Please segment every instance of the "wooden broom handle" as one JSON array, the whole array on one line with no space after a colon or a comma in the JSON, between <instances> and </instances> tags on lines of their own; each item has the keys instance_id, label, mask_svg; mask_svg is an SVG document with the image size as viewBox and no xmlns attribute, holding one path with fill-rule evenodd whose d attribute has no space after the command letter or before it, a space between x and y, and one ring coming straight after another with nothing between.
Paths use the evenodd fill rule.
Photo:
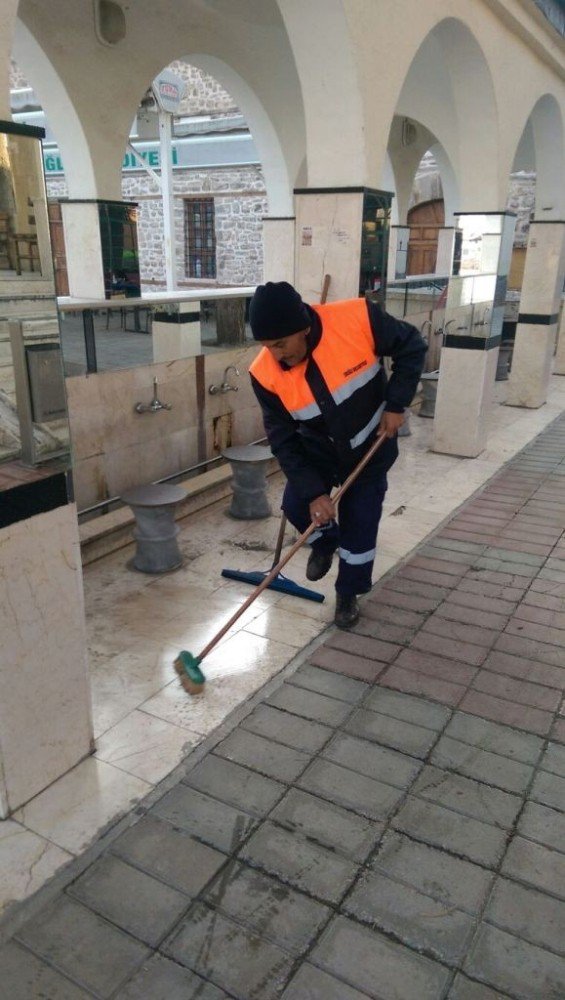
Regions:
<instances>
[{"instance_id":1,"label":"wooden broom handle","mask_svg":"<svg viewBox=\"0 0 565 1000\"><path fill-rule=\"evenodd\" d=\"M318 528L313 521L306 530L296 541L289 550L270 571L237 611L232 616L215 636L211 639L198 656L198 661L202 661L232 626L243 614L256 599L270 584L276 578L283 568L313 532ZM375 440L364 456L331 498L336 505L342 496L362 471L387 438L386 433L382 433Z\"/></svg>"}]
</instances>

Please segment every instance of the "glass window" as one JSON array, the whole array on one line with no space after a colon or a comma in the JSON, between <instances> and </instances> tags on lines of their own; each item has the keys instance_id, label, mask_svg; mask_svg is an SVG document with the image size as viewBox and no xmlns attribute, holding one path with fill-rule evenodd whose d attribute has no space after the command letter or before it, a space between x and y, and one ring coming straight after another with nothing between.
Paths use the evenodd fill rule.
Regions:
<instances>
[{"instance_id":1,"label":"glass window","mask_svg":"<svg viewBox=\"0 0 565 1000\"><path fill-rule=\"evenodd\" d=\"M216 278L216 250L214 198L207 198L189 199L185 200L185 272L187 277L194 278Z\"/></svg>"}]
</instances>

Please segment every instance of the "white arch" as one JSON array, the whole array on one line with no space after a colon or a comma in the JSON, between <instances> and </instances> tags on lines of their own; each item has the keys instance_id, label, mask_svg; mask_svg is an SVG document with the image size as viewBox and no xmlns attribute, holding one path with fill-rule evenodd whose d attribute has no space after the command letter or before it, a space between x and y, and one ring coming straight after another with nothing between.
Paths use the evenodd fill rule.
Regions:
<instances>
[{"instance_id":1,"label":"white arch","mask_svg":"<svg viewBox=\"0 0 565 1000\"><path fill-rule=\"evenodd\" d=\"M246 120L259 153L265 181L270 214L284 216L293 215L293 188L296 176L290 176L289 165L286 161L279 137L263 105L253 90L237 72L223 61L211 55L193 53L185 60L216 79L235 100ZM294 165L294 175L298 168Z\"/></svg>"},{"instance_id":2,"label":"white arch","mask_svg":"<svg viewBox=\"0 0 565 1000\"><path fill-rule=\"evenodd\" d=\"M565 152L563 116L558 103L553 95L545 94L536 101L528 120L531 126L536 166L536 196L535 219L541 221L555 219L563 219L565 215Z\"/></svg>"},{"instance_id":3,"label":"white arch","mask_svg":"<svg viewBox=\"0 0 565 1000\"><path fill-rule=\"evenodd\" d=\"M457 183L459 202L457 210L494 210L500 207L501 194L498 184L498 157L497 114L494 88L488 63L480 45L468 26L456 18L446 18L438 22L423 40L414 56L398 98L396 115L419 121L440 143L452 166Z\"/></svg>"},{"instance_id":4,"label":"white arch","mask_svg":"<svg viewBox=\"0 0 565 1000\"><path fill-rule=\"evenodd\" d=\"M94 164L81 122L71 99L52 63L27 27L18 18L14 35L13 54L16 61L22 68L40 100L55 134L64 164L69 197L73 198L96 197L97 190Z\"/></svg>"}]
</instances>

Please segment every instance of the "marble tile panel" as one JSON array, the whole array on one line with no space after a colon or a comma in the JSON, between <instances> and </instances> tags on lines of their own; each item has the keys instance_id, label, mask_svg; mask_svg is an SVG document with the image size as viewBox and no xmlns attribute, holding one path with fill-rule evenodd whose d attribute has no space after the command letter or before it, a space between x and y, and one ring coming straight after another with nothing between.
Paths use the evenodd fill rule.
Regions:
<instances>
[{"instance_id":1,"label":"marble tile panel","mask_svg":"<svg viewBox=\"0 0 565 1000\"><path fill-rule=\"evenodd\" d=\"M270 608L252 620L245 628L246 632L284 643L296 648L301 648L306 645L322 631L324 624L313 618L301 615L295 611L288 611L276 606Z\"/></svg>"},{"instance_id":2,"label":"marble tile panel","mask_svg":"<svg viewBox=\"0 0 565 1000\"><path fill-rule=\"evenodd\" d=\"M197 734L140 711L133 711L114 727L106 732L97 742L96 758L107 762L151 784L156 784L172 770L202 738Z\"/></svg>"},{"instance_id":3,"label":"marble tile panel","mask_svg":"<svg viewBox=\"0 0 565 1000\"><path fill-rule=\"evenodd\" d=\"M152 789L150 784L107 763L93 758L88 758L55 782L14 814L14 820L68 852L78 855L98 837L104 829L128 811L145 795Z\"/></svg>"},{"instance_id":4,"label":"marble tile panel","mask_svg":"<svg viewBox=\"0 0 565 1000\"><path fill-rule=\"evenodd\" d=\"M13 903L23 899L32 894L63 865L73 858L71 854L34 833L11 819L0 824L0 915Z\"/></svg>"}]
</instances>

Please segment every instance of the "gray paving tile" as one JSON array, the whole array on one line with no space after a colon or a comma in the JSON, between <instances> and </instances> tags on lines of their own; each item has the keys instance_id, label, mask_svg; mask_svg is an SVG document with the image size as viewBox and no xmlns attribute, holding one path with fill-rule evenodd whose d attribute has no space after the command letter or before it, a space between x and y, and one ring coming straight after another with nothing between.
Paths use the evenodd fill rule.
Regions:
<instances>
[{"instance_id":1,"label":"gray paving tile","mask_svg":"<svg viewBox=\"0 0 565 1000\"><path fill-rule=\"evenodd\" d=\"M504 831L435 804L409 797L393 820L393 827L417 839L446 850L488 867L496 866L502 858L506 842L506 835Z\"/></svg>"},{"instance_id":2,"label":"gray paving tile","mask_svg":"<svg viewBox=\"0 0 565 1000\"><path fill-rule=\"evenodd\" d=\"M403 795L403 790L356 773L324 759L315 760L297 782L300 787L345 808L349 808L371 819L385 819Z\"/></svg>"},{"instance_id":3,"label":"gray paving tile","mask_svg":"<svg viewBox=\"0 0 565 1000\"><path fill-rule=\"evenodd\" d=\"M417 775L421 767L420 762L399 752L353 736L346 733L338 733L323 751L323 757L366 776L403 788L410 784Z\"/></svg>"},{"instance_id":4,"label":"gray paving tile","mask_svg":"<svg viewBox=\"0 0 565 1000\"><path fill-rule=\"evenodd\" d=\"M331 976L322 970L304 962L283 995L282 1000L369 1000L368 994L362 993Z\"/></svg>"},{"instance_id":5,"label":"gray paving tile","mask_svg":"<svg viewBox=\"0 0 565 1000\"><path fill-rule=\"evenodd\" d=\"M531 779L533 767L494 753L466 744L447 736L442 736L432 752L431 763L440 767L451 769L482 782L513 792L524 793Z\"/></svg>"},{"instance_id":6,"label":"gray paving tile","mask_svg":"<svg viewBox=\"0 0 565 1000\"><path fill-rule=\"evenodd\" d=\"M465 965L465 970L497 988L504 990L520 1000L532 1000L532 996L557 1000L565 994L565 959L526 942L495 927L485 924L481 928L472 952ZM535 992L532 994L533 983Z\"/></svg>"},{"instance_id":7,"label":"gray paving tile","mask_svg":"<svg viewBox=\"0 0 565 1000\"><path fill-rule=\"evenodd\" d=\"M565 812L565 779L557 775L544 771L538 771L535 777L530 794L532 800L555 809Z\"/></svg>"},{"instance_id":8,"label":"gray paving tile","mask_svg":"<svg viewBox=\"0 0 565 1000\"><path fill-rule=\"evenodd\" d=\"M147 947L105 921L77 902L61 895L55 902L42 910L17 932L16 938L73 980L99 997L106 998L127 981L149 953Z\"/></svg>"},{"instance_id":9,"label":"gray paving tile","mask_svg":"<svg viewBox=\"0 0 565 1000\"><path fill-rule=\"evenodd\" d=\"M565 778L565 747L559 744L551 743L548 747L540 763L540 768L547 771Z\"/></svg>"},{"instance_id":10,"label":"gray paving tile","mask_svg":"<svg viewBox=\"0 0 565 1000\"><path fill-rule=\"evenodd\" d=\"M226 871L222 873L206 891L205 896L208 903L225 914L244 924L261 936L296 954L303 953L333 912L324 905L298 892L277 880L233 860Z\"/></svg>"},{"instance_id":11,"label":"gray paving tile","mask_svg":"<svg viewBox=\"0 0 565 1000\"><path fill-rule=\"evenodd\" d=\"M82 876L67 889L67 893L85 905L143 942L155 947L178 920L189 905L189 899L183 894L165 885L143 872L125 863L119 858L107 855L90 866Z\"/></svg>"},{"instance_id":12,"label":"gray paving tile","mask_svg":"<svg viewBox=\"0 0 565 1000\"><path fill-rule=\"evenodd\" d=\"M253 769L269 777L285 782L293 782L311 760L311 756L299 750L274 742L238 727L224 740L214 748L214 754Z\"/></svg>"},{"instance_id":13,"label":"gray paving tile","mask_svg":"<svg viewBox=\"0 0 565 1000\"><path fill-rule=\"evenodd\" d=\"M60 1000L89 1000L92 994L75 985L19 945L9 942L0 951L0 980L2 996L9 1000Z\"/></svg>"},{"instance_id":14,"label":"gray paving tile","mask_svg":"<svg viewBox=\"0 0 565 1000\"><path fill-rule=\"evenodd\" d=\"M346 730L356 736L376 742L416 757L421 758L425 757L431 748L437 737L436 733L429 729L396 719L387 715L382 715L372 710L358 709L346 723Z\"/></svg>"},{"instance_id":15,"label":"gray paving tile","mask_svg":"<svg viewBox=\"0 0 565 1000\"><path fill-rule=\"evenodd\" d=\"M398 1000L405 997L416 997L420 1000L439 1000L443 995L449 976L448 970L432 960L419 955L400 944L394 943L379 933L359 925L345 917L337 916L331 923L310 956L312 962L356 988L379 1000Z\"/></svg>"},{"instance_id":16,"label":"gray paving tile","mask_svg":"<svg viewBox=\"0 0 565 1000\"><path fill-rule=\"evenodd\" d=\"M516 836L510 844L502 866L502 873L559 897L565 900L565 855L549 849L543 846Z\"/></svg>"},{"instance_id":17,"label":"gray paving tile","mask_svg":"<svg viewBox=\"0 0 565 1000\"><path fill-rule=\"evenodd\" d=\"M493 752L527 764L534 764L538 761L543 745L543 740L536 736L528 734L520 733L509 727L495 723L461 712L456 712L446 727L445 734L469 745Z\"/></svg>"},{"instance_id":18,"label":"gray paving tile","mask_svg":"<svg viewBox=\"0 0 565 1000\"><path fill-rule=\"evenodd\" d=\"M310 720L303 719L265 704L261 704L248 716L241 722L241 727L278 742L304 751L313 753L317 752L332 735L332 729Z\"/></svg>"},{"instance_id":19,"label":"gray paving tile","mask_svg":"<svg viewBox=\"0 0 565 1000\"><path fill-rule=\"evenodd\" d=\"M280 783L230 761L209 754L190 771L183 780L187 785L230 805L243 809L253 815L261 816L268 812L284 792L285 786Z\"/></svg>"},{"instance_id":20,"label":"gray paving tile","mask_svg":"<svg viewBox=\"0 0 565 1000\"><path fill-rule=\"evenodd\" d=\"M339 700L289 684L284 684L267 699L267 704L298 716L306 718L331 726L341 725L351 710L351 706Z\"/></svg>"},{"instance_id":21,"label":"gray paving tile","mask_svg":"<svg viewBox=\"0 0 565 1000\"><path fill-rule=\"evenodd\" d=\"M511 562L499 556L488 556L487 554L477 557L473 568L490 570L495 572L510 573L521 579L525 578L530 579L536 575L537 567L525 562Z\"/></svg>"},{"instance_id":22,"label":"gray paving tile","mask_svg":"<svg viewBox=\"0 0 565 1000\"><path fill-rule=\"evenodd\" d=\"M336 903L339 901L357 874L357 866L352 862L296 834L266 821L242 848L241 857L248 862L281 879L281 880L321 899Z\"/></svg>"},{"instance_id":23,"label":"gray paving tile","mask_svg":"<svg viewBox=\"0 0 565 1000\"><path fill-rule=\"evenodd\" d=\"M492 885L494 877L492 873L477 865L465 860L451 856L440 850L410 839L410 838L389 830L372 862L373 869L411 886L439 901L446 906L460 909L473 915L479 912Z\"/></svg>"},{"instance_id":24,"label":"gray paving tile","mask_svg":"<svg viewBox=\"0 0 565 1000\"><path fill-rule=\"evenodd\" d=\"M166 944L164 950L171 957L241 1000L252 997L256 1000L275 1000L279 997L290 974L294 960L288 953L202 903L196 903L180 927Z\"/></svg>"},{"instance_id":25,"label":"gray paving tile","mask_svg":"<svg viewBox=\"0 0 565 1000\"><path fill-rule=\"evenodd\" d=\"M426 950L448 964L457 964L463 959L475 928L475 919L462 911L437 900L408 885L392 880L379 873L364 873L343 907L346 912L396 937L417 951Z\"/></svg>"},{"instance_id":26,"label":"gray paving tile","mask_svg":"<svg viewBox=\"0 0 565 1000\"><path fill-rule=\"evenodd\" d=\"M184 785L179 784L164 796L150 811L150 815L156 815L185 830L195 837L214 847L227 852L234 851L257 823L253 817L239 810Z\"/></svg>"},{"instance_id":27,"label":"gray paving tile","mask_svg":"<svg viewBox=\"0 0 565 1000\"><path fill-rule=\"evenodd\" d=\"M357 815L322 799L298 789L291 789L271 813L271 817L287 829L304 834L308 839L329 848L354 861L362 862L377 843L383 830L383 824Z\"/></svg>"},{"instance_id":28,"label":"gray paving tile","mask_svg":"<svg viewBox=\"0 0 565 1000\"><path fill-rule=\"evenodd\" d=\"M505 829L511 829L522 806L522 801L520 797L460 775L431 766L425 766L411 790L412 794L444 806L455 811Z\"/></svg>"},{"instance_id":29,"label":"gray paving tile","mask_svg":"<svg viewBox=\"0 0 565 1000\"><path fill-rule=\"evenodd\" d=\"M368 685L360 681L325 670L309 664L305 664L298 669L295 674L288 678L288 683L353 704L361 700L368 689Z\"/></svg>"},{"instance_id":30,"label":"gray paving tile","mask_svg":"<svg viewBox=\"0 0 565 1000\"><path fill-rule=\"evenodd\" d=\"M182 829L177 828L148 814L118 838L112 845L113 853L171 886L191 896L196 896L225 862L225 855L197 841Z\"/></svg>"},{"instance_id":31,"label":"gray paving tile","mask_svg":"<svg viewBox=\"0 0 565 1000\"><path fill-rule=\"evenodd\" d=\"M565 814L533 802L527 802L518 824L518 832L529 839L556 850L565 851Z\"/></svg>"},{"instance_id":32,"label":"gray paving tile","mask_svg":"<svg viewBox=\"0 0 565 1000\"><path fill-rule=\"evenodd\" d=\"M547 948L565 956L565 902L553 898L532 888L528 888L507 879L498 878L484 914L485 920L536 945Z\"/></svg>"},{"instance_id":33,"label":"gray paving tile","mask_svg":"<svg viewBox=\"0 0 565 1000\"><path fill-rule=\"evenodd\" d=\"M140 970L117 996L116 1000L228 1000L227 994L212 984L208 983L191 971L156 953L148 962L144 963Z\"/></svg>"},{"instance_id":34,"label":"gray paving tile","mask_svg":"<svg viewBox=\"0 0 565 1000\"><path fill-rule=\"evenodd\" d=\"M450 715L450 710L435 703L431 702L405 694L401 694L381 688L376 688L371 693L364 704L364 708L368 708L382 715L388 715L396 719L407 722L436 731L442 729Z\"/></svg>"},{"instance_id":35,"label":"gray paving tile","mask_svg":"<svg viewBox=\"0 0 565 1000\"><path fill-rule=\"evenodd\" d=\"M471 980L462 974L458 974L448 995L448 1000L506 1000L508 994L502 994L480 983Z\"/></svg>"}]
</instances>

